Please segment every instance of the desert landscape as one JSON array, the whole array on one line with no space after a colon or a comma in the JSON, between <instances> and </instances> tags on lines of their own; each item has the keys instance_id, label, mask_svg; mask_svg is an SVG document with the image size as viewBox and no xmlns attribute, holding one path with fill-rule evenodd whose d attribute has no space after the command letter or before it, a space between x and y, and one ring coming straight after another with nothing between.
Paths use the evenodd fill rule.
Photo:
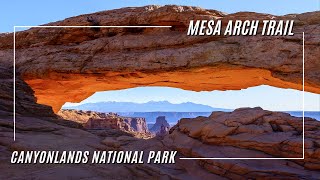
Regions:
<instances>
[{"instance_id":1,"label":"desert landscape","mask_svg":"<svg viewBox=\"0 0 320 180\"><path fill-rule=\"evenodd\" d=\"M64 26L68 25L81 26L161 25L172 26L167 28L33 28L15 33L15 67L13 67L13 33L0 33L0 72L1 76L0 85L0 170L7 172L0 174L1 179L69 179L72 172L72 179L247 179L318 179L320 175L320 121L306 117L304 127L302 118L292 116L288 113L267 111L260 108L239 108L230 112L214 111L208 117L182 118L172 127L155 127L155 132L150 132L144 119L116 114L75 110L60 110L66 102L80 102L96 92L144 86L166 86L195 91L224 90L238 90L254 86L265 85L302 90L302 32L305 32L305 91L320 94L320 45L320 11L314 12L276 16L268 14L243 12L228 14L215 10L208 10L197 7L169 5L165 6L153 6L125 8L82 15L46 24L48 26ZM10 164L11 151L54 150L60 151L75 150L142 150L147 152L153 150L177 150L178 154L176 164ZM190 19L222 19L224 23L231 19L295 19L295 35L277 37L259 36L245 37L231 36L193 37L185 34ZM205 157L226 158L281 158L264 160L236 159L182 159L186 158L207 158ZM302 158L304 150L304 159L284 159L286 158ZM13 137L15 116L15 142ZM159 122L164 122L160 115Z\"/></svg>"}]
</instances>

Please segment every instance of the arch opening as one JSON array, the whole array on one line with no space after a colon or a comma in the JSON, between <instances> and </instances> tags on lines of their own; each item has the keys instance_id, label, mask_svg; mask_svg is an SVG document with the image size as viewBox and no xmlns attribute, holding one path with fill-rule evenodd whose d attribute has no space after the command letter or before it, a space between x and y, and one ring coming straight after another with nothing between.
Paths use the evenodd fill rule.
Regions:
<instances>
[{"instance_id":1,"label":"arch opening","mask_svg":"<svg viewBox=\"0 0 320 180\"><path fill-rule=\"evenodd\" d=\"M105 113L115 113L124 116L137 117L141 117L145 118L147 123L151 125L156 123L156 118L160 116L166 116L168 123L172 126L178 122L181 118L194 118L200 116L204 116L208 117L213 111L220 111L229 112L239 108L248 107L252 108L256 107L260 107L265 110L274 111L287 112L293 116L302 117L303 104L302 103L302 92L298 90L277 88L265 85L262 85L241 90L213 91L192 91L176 88L155 86L151 87L141 87L110 91L97 92L79 103L73 103L67 102L62 106L62 110L74 110L89 111ZM320 121L320 111L319 113L320 100L319 95L312 93L305 92L305 102L307 102L304 108L306 117L314 118Z\"/></svg>"}]
</instances>

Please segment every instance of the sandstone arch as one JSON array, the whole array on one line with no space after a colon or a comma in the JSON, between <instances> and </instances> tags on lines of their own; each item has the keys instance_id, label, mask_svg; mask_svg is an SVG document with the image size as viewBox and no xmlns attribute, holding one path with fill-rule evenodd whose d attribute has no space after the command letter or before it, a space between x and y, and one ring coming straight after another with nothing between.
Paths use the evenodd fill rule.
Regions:
<instances>
[{"instance_id":1,"label":"sandstone arch","mask_svg":"<svg viewBox=\"0 0 320 180\"><path fill-rule=\"evenodd\" d=\"M98 29L82 28L34 28L16 34L16 65L19 76L34 90L38 103L51 106L56 113L65 102L78 102L98 91L112 90L144 86L168 86L197 91L206 90L236 90L264 84L284 88L302 89L302 32L306 33L305 91L320 93L320 63L319 59L320 49L319 43L320 25L320 12L305 13L296 15L276 16L265 14L242 12L229 15L221 12L193 7L177 6L149 6L137 8L127 8L90 14L90 18L102 25L171 25L173 28L102 28ZM205 37L186 37L186 29L190 19L213 19L221 19L225 22L230 19L295 19L294 36L284 37L265 37L261 36L247 37ZM1 62L11 65L6 58L12 55L12 34L0 35L0 50ZM83 15L48 24L49 25L91 25L87 19L89 15Z\"/></svg>"}]
</instances>

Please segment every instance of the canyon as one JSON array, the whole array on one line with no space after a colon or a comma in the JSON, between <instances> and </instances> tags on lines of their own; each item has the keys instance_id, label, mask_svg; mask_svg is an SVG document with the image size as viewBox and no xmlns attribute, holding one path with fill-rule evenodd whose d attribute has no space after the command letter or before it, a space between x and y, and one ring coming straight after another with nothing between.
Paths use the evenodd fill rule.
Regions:
<instances>
[{"instance_id":1,"label":"canyon","mask_svg":"<svg viewBox=\"0 0 320 180\"><path fill-rule=\"evenodd\" d=\"M313 12L280 16L249 12L229 14L214 10L208 10L196 7L169 5L171 6L151 6L126 8L83 15L47 24L47 26L63 26L68 25L87 26L92 25L92 20L100 25L169 25L171 28L37 28L16 32L16 63L13 69L13 33L0 34L0 78L0 169L6 173L0 173L0 179L59 179L68 178L72 172L73 178L114 179L280 179L317 179L320 175L320 122L310 118L303 119L291 116L285 113L266 111L259 108L245 108L237 109L232 112L214 112L208 117L182 119L161 139L153 138L143 139L120 129L103 129L92 131L83 129L81 123L65 120L56 115L65 102L78 102L98 91L122 89L141 86L165 86L197 91L220 90L236 90L264 84L282 88L302 89L302 33L305 32L305 90L309 92L320 93L320 45L320 12ZM119 150L153 151L178 150L176 164L142 164L124 165L76 164L34 164L9 164L12 151L33 150L64 150ZM295 20L294 36L270 37L262 36L246 37L226 36L194 37L186 35L187 26L190 19L221 19L223 24L230 20L242 19L255 20L273 19L278 20ZM219 159L179 159L183 158L203 158L205 157L225 157L299 158L301 159L278 159L258 160L236 159L227 160ZM16 114L12 114L14 101ZM14 126L16 131L14 142L13 137Z\"/></svg>"}]
</instances>

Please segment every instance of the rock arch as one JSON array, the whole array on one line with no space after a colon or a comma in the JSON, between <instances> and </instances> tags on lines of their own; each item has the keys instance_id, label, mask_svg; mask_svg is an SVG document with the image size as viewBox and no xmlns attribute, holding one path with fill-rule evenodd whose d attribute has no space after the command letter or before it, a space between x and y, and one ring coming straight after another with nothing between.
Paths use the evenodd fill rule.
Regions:
<instances>
[{"instance_id":1,"label":"rock arch","mask_svg":"<svg viewBox=\"0 0 320 180\"><path fill-rule=\"evenodd\" d=\"M273 16L265 14L242 12L229 15L215 10L207 10L195 7L177 6L148 6L137 8L127 8L79 16L48 24L50 26L76 25L86 26L91 25L88 17L101 25L170 25L172 28L101 28L97 29L87 28L34 28L16 33L16 66L18 75L33 89L38 103L51 106L56 113L65 102L78 102L98 91L113 90L144 86L167 86L196 91L209 90L236 90L264 84L277 87L302 90L302 32L305 32L305 91L320 93L320 63L319 59L320 51L319 40L320 28L320 12L281 16ZM275 37L255 36L249 37L227 36L203 36L191 37L186 35L187 27L190 19L222 19L224 23L231 19L271 19L295 19L294 36ZM0 41L1 61L8 65L7 57L12 55L12 34L5 34L0 36Z\"/></svg>"}]
</instances>

